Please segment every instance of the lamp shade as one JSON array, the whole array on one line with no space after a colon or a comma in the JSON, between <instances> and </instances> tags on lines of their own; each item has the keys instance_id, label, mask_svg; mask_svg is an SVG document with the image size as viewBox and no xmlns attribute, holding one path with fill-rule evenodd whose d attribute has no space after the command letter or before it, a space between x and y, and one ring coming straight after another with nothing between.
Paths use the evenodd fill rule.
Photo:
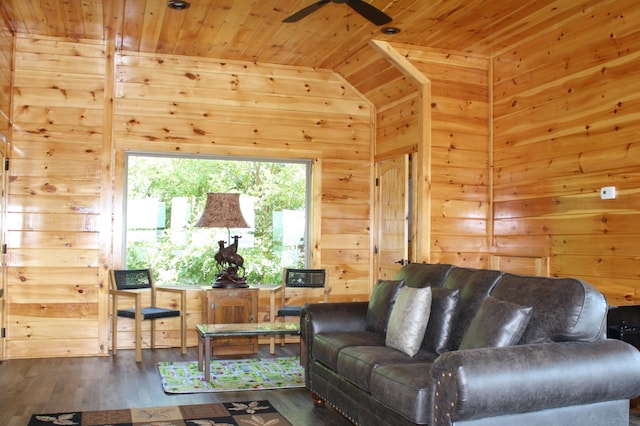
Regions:
<instances>
[{"instance_id":1,"label":"lamp shade","mask_svg":"<svg viewBox=\"0 0 640 426\"><path fill-rule=\"evenodd\" d=\"M198 227L224 228L249 228L241 212L239 200L239 194L235 193L208 193L204 210L201 216L195 226Z\"/></svg>"}]
</instances>

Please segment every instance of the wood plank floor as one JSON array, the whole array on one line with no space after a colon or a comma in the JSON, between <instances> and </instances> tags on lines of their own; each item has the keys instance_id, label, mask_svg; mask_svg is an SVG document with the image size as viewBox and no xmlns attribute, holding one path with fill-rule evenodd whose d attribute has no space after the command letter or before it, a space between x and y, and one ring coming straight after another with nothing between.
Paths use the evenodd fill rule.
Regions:
<instances>
[{"instance_id":1,"label":"wood plank floor","mask_svg":"<svg viewBox=\"0 0 640 426\"><path fill-rule=\"evenodd\" d=\"M352 424L330 407L319 408L314 406L307 390L302 388L271 391L236 392L189 394L164 394L156 368L158 361L197 360L196 348L190 348L187 355L181 355L178 349L143 350L143 363L135 364L133 350L121 350L116 357L100 357L12 360L0 362L0 426L25 426L33 413L87 410L101 410L135 407L167 406L263 399L269 400L294 426L347 426ZM298 344L287 344L284 348L276 346L276 356L299 355ZM629 426L640 426L640 416L631 413ZM268 357L268 345L261 345L258 356Z\"/></svg>"},{"instance_id":2,"label":"wood plank floor","mask_svg":"<svg viewBox=\"0 0 640 426\"><path fill-rule=\"evenodd\" d=\"M179 405L267 399L295 426L352 425L346 419L330 407L319 408L315 407L308 391L304 388L266 391L184 394L164 394L155 364L160 361L197 360L197 348L189 348L187 355L181 355L178 349L143 350L143 363L136 364L133 350L120 350L115 357L58 358L50 359L8 360L0 363L0 426L26 426L32 414L51 412L118 409L123 408ZM284 348L276 346L276 356L290 356L299 354L299 345L287 344ZM261 345L259 356L269 357L267 345Z\"/></svg>"}]
</instances>

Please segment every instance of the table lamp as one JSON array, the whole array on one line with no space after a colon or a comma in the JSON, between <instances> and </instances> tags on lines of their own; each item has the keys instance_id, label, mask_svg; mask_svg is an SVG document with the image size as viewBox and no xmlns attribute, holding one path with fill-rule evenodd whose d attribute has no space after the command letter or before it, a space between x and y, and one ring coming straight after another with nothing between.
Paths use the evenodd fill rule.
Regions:
<instances>
[{"instance_id":1,"label":"table lamp","mask_svg":"<svg viewBox=\"0 0 640 426\"><path fill-rule=\"evenodd\" d=\"M208 193L204 210L195 227L227 228L228 234L228 239L226 243L222 240L218 241L219 250L214 257L217 263L218 272L212 288L248 288L245 277L239 275L240 270L245 271L244 260L237 252L239 235L232 236L235 242L231 243L231 238L230 228L249 228L241 212L238 193Z\"/></svg>"}]
</instances>

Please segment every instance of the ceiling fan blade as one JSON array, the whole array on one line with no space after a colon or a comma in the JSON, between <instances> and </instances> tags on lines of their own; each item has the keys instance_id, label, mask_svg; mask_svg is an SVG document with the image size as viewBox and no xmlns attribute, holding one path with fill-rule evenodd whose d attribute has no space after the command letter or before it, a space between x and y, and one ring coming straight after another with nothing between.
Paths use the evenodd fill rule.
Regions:
<instances>
[{"instance_id":1,"label":"ceiling fan blade","mask_svg":"<svg viewBox=\"0 0 640 426\"><path fill-rule=\"evenodd\" d=\"M362 0L347 0L346 3L353 9L361 15L376 25L383 25L388 23L392 21L392 18L380 10L366 2Z\"/></svg>"},{"instance_id":2,"label":"ceiling fan blade","mask_svg":"<svg viewBox=\"0 0 640 426\"><path fill-rule=\"evenodd\" d=\"M284 19L282 22L287 23L297 22L323 6L331 2L331 0L321 0L317 2L300 10L292 15Z\"/></svg>"}]
</instances>

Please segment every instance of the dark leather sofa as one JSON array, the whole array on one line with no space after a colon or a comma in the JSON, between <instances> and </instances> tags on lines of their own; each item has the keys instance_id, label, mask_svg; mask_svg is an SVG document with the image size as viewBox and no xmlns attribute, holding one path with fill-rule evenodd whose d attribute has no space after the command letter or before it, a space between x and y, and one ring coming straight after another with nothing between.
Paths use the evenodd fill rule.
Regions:
<instances>
[{"instance_id":1,"label":"dark leather sofa","mask_svg":"<svg viewBox=\"0 0 640 426\"><path fill-rule=\"evenodd\" d=\"M624 341L606 338L607 303L603 295L587 283L577 279L522 276L488 270L478 270L439 264L410 264L403 267L395 277L398 286L421 287L430 286L432 294L431 309L424 339L417 353L413 357L385 345L385 334L371 325L372 308L381 306L380 301L309 304L304 307L301 318L301 358L305 367L307 388L312 392L318 406L327 402L355 424L364 426L431 425L507 426L546 425L629 425L629 399L640 395L640 352ZM519 340L507 346L460 349L461 343L475 337L467 335L478 331L478 317L486 315L489 295L491 300L529 308L530 317ZM494 318L485 328L492 328L503 320ZM385 294L390 311L394 300L392 296Z\"/></svg>"}]
</instances>

